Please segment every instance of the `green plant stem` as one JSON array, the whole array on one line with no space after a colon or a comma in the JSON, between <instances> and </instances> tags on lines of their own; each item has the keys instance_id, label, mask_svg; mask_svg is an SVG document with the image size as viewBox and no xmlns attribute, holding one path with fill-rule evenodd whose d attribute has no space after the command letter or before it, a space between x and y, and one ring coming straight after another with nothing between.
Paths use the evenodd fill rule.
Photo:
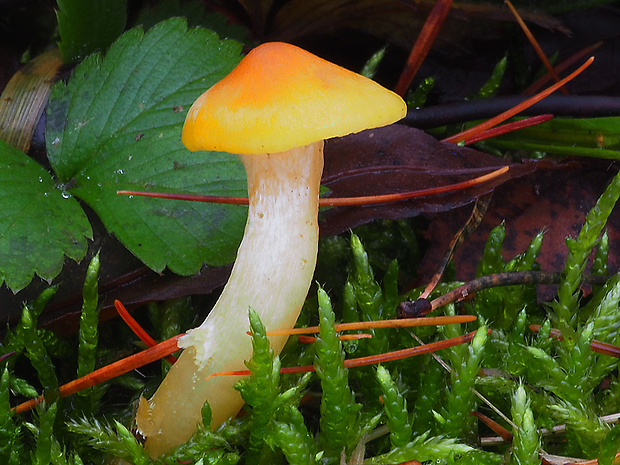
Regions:
<instances>
[{"instance_id":1,"label":"green plant stem","mask_svg":"<svg viewBox=\"0 0 620 465\"><path fill-rule=\"evenodd\" d=\"M446 408L444 416L446 423L443 428L447 434L452 437L461 437L468 436L472 433L468 429L468 425L471 425L469 413L475 409L475 396L472 389L473 389L478 372L480 368L487 338L487 330L486 326L481 326L477 331L471 343L468 348L468 354L457 364L452 364L453 371L452 386L446 397ZM457 357L452 357L453 360Z\"/></svg>"},{"instance_id":2,"label":"green plant stem","mask_svg":"<svg viewBox=\"0 0 620 465\"><path fill-rule=\"evenodd\" d=\"M539 465L541 462L539 458L540 442L539 434L534 421L533 413L530 407L530 400L523 385L519 384L512 397L512 404L511 409L512 415L512 419L517 428L513 431L513 444L512 459L519 465Z\"/></svg>"},{"instance_id":3,"label":"green plant stem","mask_svg":"<svg viewBox=\"0 0 620 465\"><path fill-rule=\"evenodd\" d=\"M563 336L562 345L568 350L574 346L576 339L575 321L577 314L579 296L578 289L581 277L584 270L587 258L599 239L607 220L620 196L620 172L612 180L598 200L596 204L588 213L584 224L577 238L567 238L566 243L569 251L564 271L564 277L558 288L558 297L553 306L552 323L561 331Z\"/></svg>"},{"instance_id":4,"label":"green plant stem","mask_svg":"<svg viewBox=\"0 0 620 465\"><path fill-rule=\"evenodd\" d=\"M97 309L98 301L98 276L100 263L98 252L93 258L88 267L83 288L83 300L82 311L80 319L78 354L78 361L77 378L82 377L92 372L95 368L97 344L98 344L98 313Z\"/></svg>"},{"instance_id":5,"label":"green plant stem","mask_svg":"<svg viewBox=\"0 0 620 465\"><path fill-rule=\"evenodd\" d=\"M380 365L377 369L376 375L381 387L383 394L383 399L384 409L387 416L387 424L390 431L390 442L394 448L404 446L412 439L412 426L407 409L407 402L399 391L388 370Z\"/></svg>"},{"instance_id":6,"label":"green plant stem","mask_svg":"<svg viewBox=\"0 0 620 465\"><path fill-rule=\"evenodd\" d=\"M321 413L320 424L320 443L325 449L327 458L338 459L342 450L355 444L359 420L358 413L362 405L355 403L354 394L349 387L348 376L348 371L343 365L345 354L338 336L334 328L335 318L329 298L323 289L319 288L318 294L319 310L319 336L315 343L316 356L315 361L316 372L321 381L322 395L320 409Z\"/></svg>"}]
</instances>

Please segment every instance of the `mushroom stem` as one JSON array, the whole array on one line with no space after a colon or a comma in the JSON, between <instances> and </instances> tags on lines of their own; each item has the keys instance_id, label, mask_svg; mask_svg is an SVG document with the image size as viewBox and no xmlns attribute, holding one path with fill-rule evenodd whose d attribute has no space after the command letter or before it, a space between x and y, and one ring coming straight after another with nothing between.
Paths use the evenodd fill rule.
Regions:
<instances>
[{"instance_id":1,"label":"mushroom stem","mask_svg":"<svg viewBox=\"0 0 620 465\"><path fill-rule=\"evenodd\" d=\"M206 400L212 408L214 427L238 412L244 403L240 395L233 387L240 377L218 377L205 381L211 373L245 369L244 361L251 358L252 350L251 338L245 333L249 330L248 307L258 312L266 328L272 330L294 327L314 274L318 243L318 197L323 164L323 141L285 152L262 155L240 155L248 177L249 211L245 231L230 278L216 304L202 325L179 340L179 346L186 348L150 401L141 399L136 418L138 429L147 439L146 444L152 457L156 457L189 439L201 419L201 408ZM277 354L286 341L287 335L271 338L272 347Z\"/></svg>"}]
</instances>

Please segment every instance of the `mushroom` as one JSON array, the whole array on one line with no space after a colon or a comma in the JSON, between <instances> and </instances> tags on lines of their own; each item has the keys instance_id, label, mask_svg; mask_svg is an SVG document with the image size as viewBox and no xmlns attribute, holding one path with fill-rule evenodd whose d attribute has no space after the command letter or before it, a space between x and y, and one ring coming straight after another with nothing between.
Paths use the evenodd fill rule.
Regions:
<instances>
[{"instance_id":1,"label":"mushroom","mask_svg":"<svg viewBox=\"0 0 620 465\"><path fill-rule=\"evenodd\" d=\"M183 352L151 400L141 399L136 418L138 429L145 437L151 456L155 457L188 440L201 420L201 407L208 400L213 413L213 427L218 425L239 411L243 404L240 394L232 388L239 378L226 375L205 380L211 373L244 369L244 361L252 356L251 338L245 335L249 328L248 310L251 306L259 315L267 330L293 328L311 284L316 261L318 242L318 201L323 162L323 140L390 124L404 117L407 106L399 96L362 76L319 58L295 46L283 43L265 43L250 51L230 74L199 97L187 114L181 141L191 151L222 151L237 154L245 167L248 181L249 210L245 231L230 278L217 302L202 325L192 330L178 341ZM286 335L271 339L273 350L278 354L286 340Z\"/></svg>"}]
</instances>

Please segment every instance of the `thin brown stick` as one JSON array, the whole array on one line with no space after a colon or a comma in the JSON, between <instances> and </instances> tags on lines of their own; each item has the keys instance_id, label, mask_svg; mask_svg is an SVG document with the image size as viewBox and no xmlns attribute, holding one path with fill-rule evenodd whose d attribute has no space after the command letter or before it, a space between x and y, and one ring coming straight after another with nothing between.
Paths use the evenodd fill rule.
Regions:
<instances>
[{"instance_id":1,"label":"thin brown stick","mask_svg":"<svg viewBox=\"0 0 620 465\"><path fill-rule=\"evenodd\" d=\"M560 274L537 271L520 271L518 272L506 272L493 274L481 277L468 282L444 294L429 302L427 299L418 299L413 301L403 302L399 305L398 310L399 316L407 318L421 317L435 310L448 304L466 299L481 290L493 287L513 285L540 284L556 284L560 278Z\"/></svg>"},{"instance_id":2,"label":"thin brown stick","mask_svg":"<svg viewBox=\"0 0 620 465\"><path fill-rule=\"evenodd\" d=\"M504 272L483 276L463 284L431 301L424 299L418 299L411 301L402 302L398 308L398 314L400 318L411 318L422 317L433 311L450 303L457 302L469 298L477 292L489 288L503 286L536 284L537 285L547 285L558 284L561 277L561 273L555 273L529 270L530 271ZM584 277L583 282L587 282L593 284L602 284L607 280L607 276L590 275Z\"/></svg>"},{"instance_id":3,"label":"thin brown stick","mask_svg":"<svg viewBox=\"0 0 620 465\"><path fill-rule=\"evenodd\" d=\"M440 281L449 262L457 249L464 241L478 226L482 220L492 198L492 192L476 199L472 212L463 227L459 229L449 244L448 249L440 261L436 271L422 293L419 297L421 299L426 299L432 292Z\"/></svg>"}]
</instances>

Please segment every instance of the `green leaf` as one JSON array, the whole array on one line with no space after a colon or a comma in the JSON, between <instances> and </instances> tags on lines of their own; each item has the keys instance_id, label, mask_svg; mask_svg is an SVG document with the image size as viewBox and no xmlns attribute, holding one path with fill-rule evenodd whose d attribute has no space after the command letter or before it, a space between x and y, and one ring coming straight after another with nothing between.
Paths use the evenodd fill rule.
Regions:
<instances>
[{"instance_id":1,"label":"green leaf","mask_svg":"<svg viewBox=\"0 0 620 465\"><path fill-rule=\"evenodd\" d=\"M491 76L488 81L484 84L478 92L476 97L481 98L488 98L492 97L496 95L501 84L507 65L507 58L503 57L497 64L493 71Z\"/></svg>"},{"instance_id":2,"label":"green leaf","mask_svg":"<svg viewBox=\"0 0 620 465\"><path fill-rule=\"evenodd\" d=\"M141 190L246 196L245 172L235 156L219 153L191 153L183 147L180 138L186 112L199 95L230 72L240 59L240 44L232 41L221 41L214 32L203 29L188 30L184 19L174 18L154 26L145 34L138 28L127 32L112 45L104 59L94 54L77 67L69 83L55 85L48 110L47 146L51 164L58 177L72 194L87 202L99 215L109 232L115 234L128 249L154 270L160 271L167 266L177 273L186 275L196 273L203 264L220 265L233 260L245 224L246 210L242 207L119 196L116 190Z\"/></svg>"},{"instance_id":3,"label":"green leaf","mask_svg":"<svg viewBox=\"0 0 620 465\"><path fill-rule=\"evenodd\" d=\"M127 4L126 0L57 0L58 8L57 12L58 26L61 39L58 44L65 63L76 61L96 51L105 50L121 33L125 25Z\"/></svg>"},{"instance_id":4,"label":"green leaf","mask_svg":"<svg viewBox=\"0 0 620 465\"><path fill-rule=\"evenodd\" d=\"M379 66L385 55L387 49L387 45L386 45L374 53L364 65L360 72L360 74L370 79L373 79L377 72Z\"/></svg>"},{"instance_id":5,"label":"green leaf","mask_svg":"<svg viewBox=\"0 0 620 465\"><path fill-rule=\"evenodd\" d=\"M413 108L420 108L425 106L426 102L431 91L433 90L435 82L435 77L427 77L414 89L409 91L406 97L408 107Z\"/></svg>"},{"instance_id":6,"label":"green leaf","mask_svg":"<svg viewBox=\"0 0 620 465\"><path fill-rule=\"evenodd\" d=\"M51 280L61 271L65 255L77 261L85 255L87 248L87 239L93 235L86 216L75 199L56 187L52 178L46 170L24 154L0 140L0 221L0 283L5 282L12 291L17 292L29 284L35 274L46 280Z\"/></svg>"},{"instance_id":7,"label":"green leaf","mask_svg":"<svg viewBox=\"0 0 620 465\"><path fill-rule=\"evenodd\" d=\"M186 0L182 2L179 0L163 0L153 4L150 4L141 10L138 17L135 21L135 25L141 25L146 31L159 22L172 17L185 17L191 27L200 26L216 31L220 37L231 39L244 43L248 40L248 32L246 28L238 24L232 24L223 13L217 12L207 11L205 3L199 0Z\"/></svg>"},{"instance_id":8,"label":"green leaf","mask_svg":"<svg viewBox=\"0 0 620 465\"><path fill-rule=\"evenodd\" d=\"M27 398L33 398L39 395L38 391L30 384L26 380L12 376L10 379L10 389L14 394L23 396Z\"/></svg>"},{"instance_id":9,"label":"green leaf","mask_svg":"<svg viewBox=\"0 0 620 465\"><path fill-rule=\"evenodd\" d=\"M502 252L502 246L506 235L505 224L501 223L490 232L483 254L481 261L478 265L478 269L476 275L478 277L499 272L503 270L504 262Z\"/></svg>"}]
</instances>

